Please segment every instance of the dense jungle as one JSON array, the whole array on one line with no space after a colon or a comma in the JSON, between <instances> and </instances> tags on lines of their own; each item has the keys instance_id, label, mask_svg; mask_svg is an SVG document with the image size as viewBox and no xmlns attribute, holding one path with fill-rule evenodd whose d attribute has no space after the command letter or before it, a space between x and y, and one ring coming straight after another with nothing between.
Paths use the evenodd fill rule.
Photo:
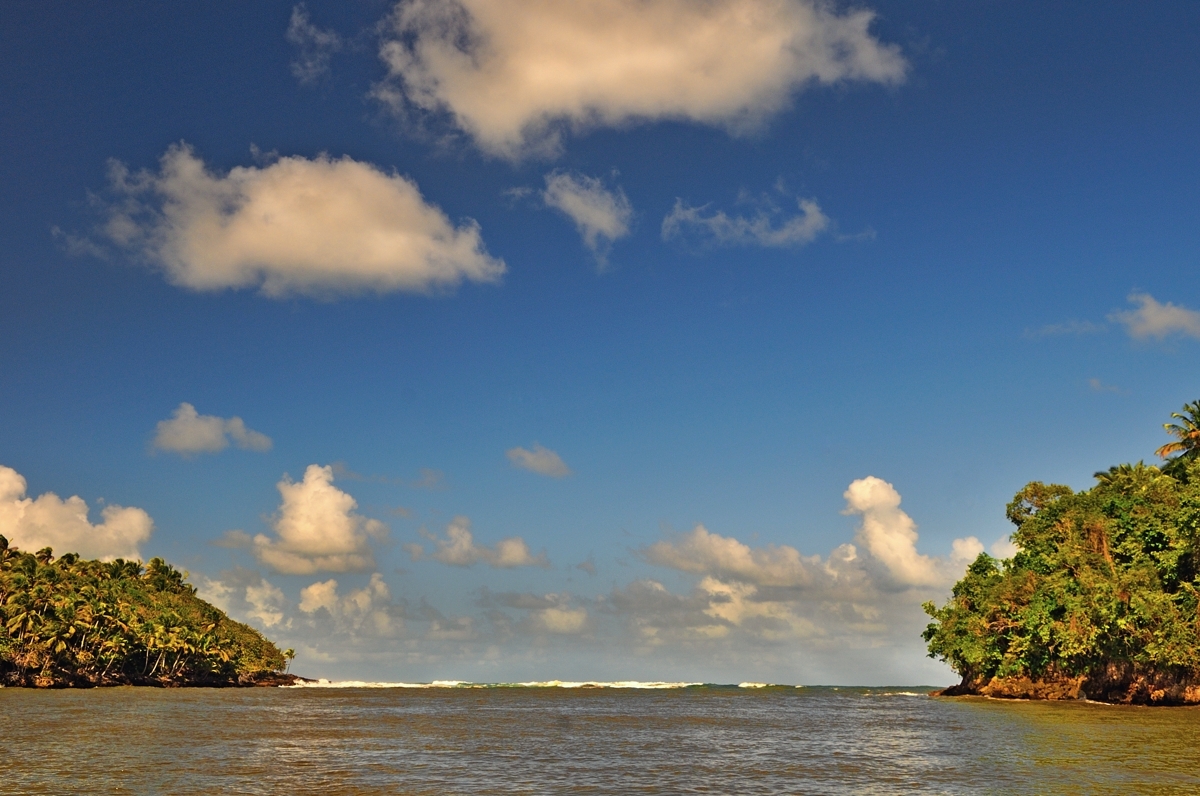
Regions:
<instances>
[{"instance_id":1,"label":"dense jungle","mask_svg":"<svg viewBox=\"0 0 1200 796\"><path fill-rule=\"evenodd\" d=\"M278 685L293 681L293 676L284 673L291 651L283 652L254 629L229 618L222 611L198 598L182 573L156 557L149 562L85 560L70 552L55 558L50 547L32 553L19 550L0 535L0 685L40 687L81 687L123 685L192 686Z\"/></svg>"},{"instance_id":2,"label":"dense jungle","mask_svg":"<svg viewBox=\"0 0 1200 796\"><path fill-rule=\"evenodd\" d=\"M1200 704L1200 403L1186 404L1164 427L1174 439L1156 451L1163 465L1123 464L1095 474L1096 485L1079 493L1066 486L1033 482L1021 489L1007 508L1008 519L1017 527L1011 538L1019 550L1011 559L998 560L984 553L972 563L944 606L924 605L933 620L924 633L930 656L946 661L963 680L943 694L1045 699L1089 699L1108 702L1155 704Z\"/></svg>"}]
</instances>

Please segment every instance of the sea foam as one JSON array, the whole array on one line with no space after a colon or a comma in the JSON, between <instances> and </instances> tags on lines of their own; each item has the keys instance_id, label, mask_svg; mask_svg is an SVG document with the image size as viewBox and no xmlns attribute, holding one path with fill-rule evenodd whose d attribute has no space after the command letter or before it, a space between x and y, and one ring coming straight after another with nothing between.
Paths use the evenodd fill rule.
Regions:
<instances>
[{"instance_id":1,"label":"sea foam","mask_svg":"<svg viewBox=\"0 0 1200 796\"><path fill-rule=\"evenodd\" d=\"M298 681L291 687L302 688L398 688L421 689L444 688L548 688L581 689L589 688L600 689L650 689L655 690L697 687L706 684L697 682L638 681L564 681L558 680L500 683L481 683L453 680L438 680L427 683L349 681L334 681L321 679L313 681Z\"/></svg>"}]
</instances>

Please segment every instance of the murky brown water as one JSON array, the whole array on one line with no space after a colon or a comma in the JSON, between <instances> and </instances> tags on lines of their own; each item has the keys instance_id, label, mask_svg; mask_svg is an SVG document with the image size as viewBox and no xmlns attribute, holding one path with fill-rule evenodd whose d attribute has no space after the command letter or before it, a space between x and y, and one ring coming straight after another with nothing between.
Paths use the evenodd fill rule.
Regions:
<instances>
[{"instance_id":1,"label":"murky brown water","mask_svg":"<svg viewBox=\"0 0 1200 796\"><path fill-rule=\"evenodd\" d=\"M657 691L542 688L444 689L287 689L197 690L116 689L45 692L0 688L0 793L275 794L888 794L900 792L963 794L1192 794L1200 792L1200 710L938 699L900 694L901 689L749 689L707 687Z\"/></svg>"}]
</instances>

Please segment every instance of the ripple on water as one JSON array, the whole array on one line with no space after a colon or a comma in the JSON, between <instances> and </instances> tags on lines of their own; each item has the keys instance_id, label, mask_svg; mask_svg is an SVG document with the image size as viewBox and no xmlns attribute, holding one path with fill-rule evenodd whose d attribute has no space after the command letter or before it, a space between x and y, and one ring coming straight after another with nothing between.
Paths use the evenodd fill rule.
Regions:
<instances>
[{"instance_id":1,"label":"ripple on water","mask_svg":"<svg viewBox=\"0 0 1200 796\"><path fill-rule=\"evenodd\" d=\"M346 794L597 793L880 794L902 792L961 794L1188 794L1200 791L1200 711L934 698L921 688L801 688L755 683L721 686L674 683L592 683L556 681L483 687L448 681L428 684L326 684L294 689L159 690L126 688L49 692L7 689L0 692L0 732L6 753L0 793L126 792L175 794L316 792Z\"/></svg>"}]
</instances>

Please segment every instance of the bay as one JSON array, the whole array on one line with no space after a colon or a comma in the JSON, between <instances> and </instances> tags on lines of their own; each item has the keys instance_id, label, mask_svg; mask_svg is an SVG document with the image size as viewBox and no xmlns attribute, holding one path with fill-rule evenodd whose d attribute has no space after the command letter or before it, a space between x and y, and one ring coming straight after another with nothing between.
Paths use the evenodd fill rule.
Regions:
<instances>
[{"instance_id":1,"label":"bay","mask_svg":"<svg viewBox=\"0 0 1200 796\"><path fill-rule=\"evenodd\" d=\"M142 794L884 794L909 792L948 794L1189 794L1200 792L1200 709L1150 708L1077 703L1044 703L928 697L922 688L875 688L691 686L658 688L472 687L377 687L165 690L145 688L45 691L0 688L1 794L119 793Z\"/></svg>"}]
</instances>

